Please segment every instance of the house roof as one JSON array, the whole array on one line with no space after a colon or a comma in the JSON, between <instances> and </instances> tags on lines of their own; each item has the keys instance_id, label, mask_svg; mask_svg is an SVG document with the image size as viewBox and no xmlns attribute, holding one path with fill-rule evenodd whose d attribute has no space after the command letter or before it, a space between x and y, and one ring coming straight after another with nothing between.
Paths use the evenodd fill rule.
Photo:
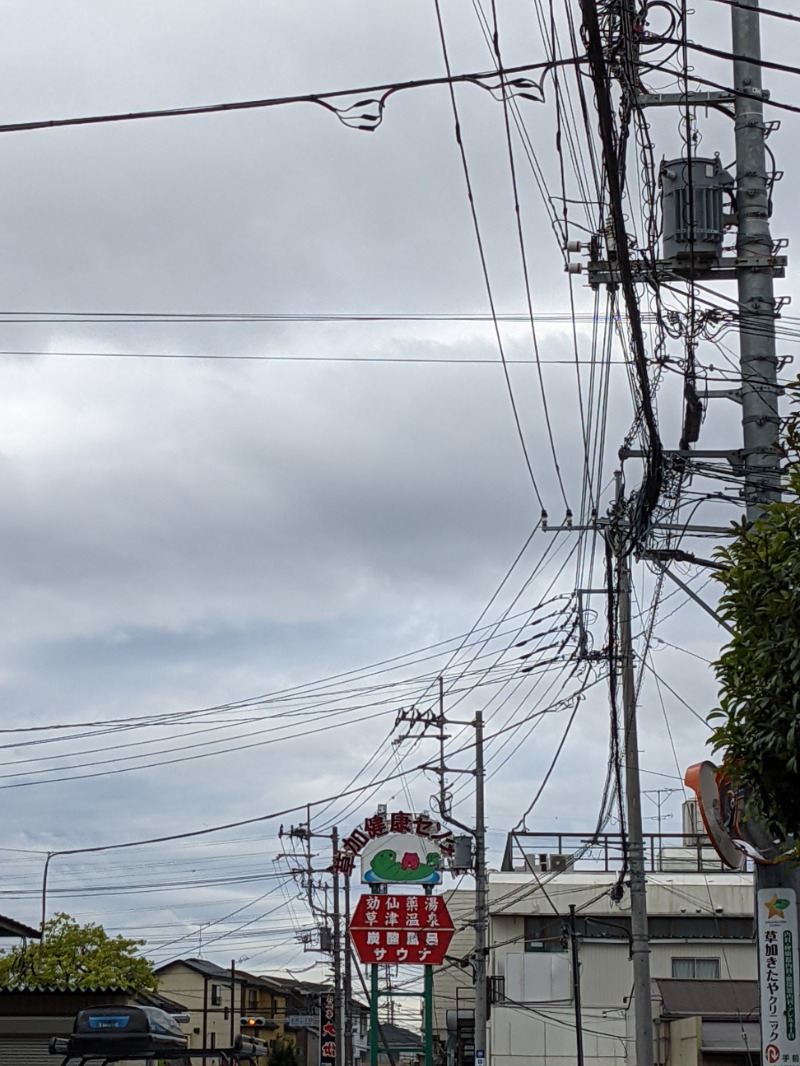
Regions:
<instances>
[{"instance_id":1,"label":"house roof","mask_svg":"<svg viewBox=\"0 0 800 1066\"><path fill-rule=\"evenodd\" d=\"M205 976L229 982L231 981L231 972L230 968L224 968L206 960L194 958L183 958L174 960L155 969L156 974L162 973L174 965L183 965L192 970ZM242 971L236 970L235 975L236 982L244 982L246 978Z\"/></svg>"},{"instance_id":2,"label":"house roof","mask_svg":"<svg viewBox=\"0 0 800 1066\"><path fill-rule=\"evenodd\" d=\"M673 1017L699 1016L705 1019L743 1018L750 1019L757 1018L759 1013L759 999L758 982L754 980L733 980L659 979L655 981L661 997L664 1015Z\"/></svg>"},{"instance_id":3,"label":"house roof","mask_svg":"<svg viewBox=\"0 0 800 1066\"><path fill-rule=\"evenodd\" d=\"M98 985L78 988L65 985L52 984L48 985L44 984L40 985L25 983L21 983L0 988L0 997L11 994L16 995L20 993L31 994L51 994L84 996L89 995L112 995L117 996L121 995L133 997L135 995L130 989L113 986Z\"/></svg>"},{"instance_id":4,"label":"house roof","mask_svg":"<svg viewBox=\"0 0 800 1066\"><path fill-rule=\"evenodd\" d=\"M424 1049L423 1039L420 1034L390 1023L382 1023L380 1029L380 1041L381 1045L387 1044L394 1049L399 1048L415 1051Z\"/></svg>"},{"instance_id":5,"label":"house roof","mask_svg":"<svg viewBox=\"0 0 800 1066\"><path fill-rule=\"evenodd\" d=\"M247 984L256 987L261 987L273 992L285 995L292 991L294 986L290 986L276 978L271 977L267 975L255 975L243 970L237 970L237 975L241 976L246 980Z\"/></svg>"},{"instance_id":6,"label":"house roof","mask_svg":"<svg viewBox=\"0 0 800 1066\"><path fill-rule=\"evenodd\" d=\"M135 997L138 1003L145 1005L156 1007L170 1014L185 1014L188 1008L184 1005L155 992L143 992L136 994Z\"/></svg>"},{"instance_id":7,"label":"house roof","mask_svg":"<svg viewBox=\"0 0 800 1066\"><path fill-rule=\"evenodd\" d=\"M13 919L0 915L0 937L21 937L35 939L41 939L41 932Z\"/></svg>"}]
</instances>

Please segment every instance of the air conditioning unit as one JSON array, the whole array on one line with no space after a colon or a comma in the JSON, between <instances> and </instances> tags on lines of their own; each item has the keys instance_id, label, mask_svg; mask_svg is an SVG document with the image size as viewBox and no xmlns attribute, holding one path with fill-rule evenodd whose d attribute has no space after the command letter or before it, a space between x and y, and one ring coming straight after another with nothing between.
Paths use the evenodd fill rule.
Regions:
<instances>
[{"instance_id":1,"label":"air conditioning unit","mask_svg":"<svg viewBox=\"0 0 800 1066\"><path fill-rule=\"evenodd\" d=\"M540 856L540 864L542 872L563 872L573 866L574 862L574 856L567 854L552 853Z\"/></svg>"}]
</instances>

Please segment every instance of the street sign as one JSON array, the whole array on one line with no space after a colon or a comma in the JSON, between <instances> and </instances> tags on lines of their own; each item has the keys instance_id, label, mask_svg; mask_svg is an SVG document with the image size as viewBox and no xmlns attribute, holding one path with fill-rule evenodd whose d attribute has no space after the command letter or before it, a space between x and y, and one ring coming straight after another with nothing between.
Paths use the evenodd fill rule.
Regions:
<instances>
[{"instance_id":1,"label":"street sign","mask_svg":"<svg viewBox=\"0 0 800 1066\"><path fill-rule=\"evenodd\" d=\"M454 933L454 927L443 897L412 895L372 895L361 896L354 910L350 925L350 935L360 959L364 963L441 965Z\"/></svg>"},{"instance_id":2,"label":"street sign","mask_svg":"<svg viewBox=\"0 0 800 1066\"><path fill-rule=\"evenodd\" d=\"M778 1063L798 1063L800 1059L800 1034L798 1022L798 933L797 902L795 893L792 889L782 886L778 888L759 889L757 893L757 927L760 979L762 1062L772 1065Z\"/></svg>"},{"instance_id":3,"label":"street sign","mask_svg":"<svg viewBox=\"0 0 800 1066\"><path fill-rule=\"evenodd\" d=\"M320 997L319 1022L319 1066L337 1066L337 1031L336 1004L334 992L324 992Z\"/></svg>"},{"instance_id":4,"label":"street sign","mask_svg":"<svg viewBox=\"0 0 800 1066\"><path fill-rule=\"evenodd\" d=\"M399 811L388 813L385 810L367 818L342 841L342 846L334 858L334 868L340 873L350 876L354 873L357 858L360 857L362 879L365 883L414 884L441 884L446 857L451 858L454 852L455 839L451 831L424 813L414 813Z\"/></svg>"}]
</instances>

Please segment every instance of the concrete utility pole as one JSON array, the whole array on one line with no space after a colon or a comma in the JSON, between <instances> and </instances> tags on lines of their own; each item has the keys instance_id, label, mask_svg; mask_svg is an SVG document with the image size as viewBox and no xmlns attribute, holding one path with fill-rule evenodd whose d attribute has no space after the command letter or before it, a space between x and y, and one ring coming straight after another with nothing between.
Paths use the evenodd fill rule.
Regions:
<instances>
[{"instance_id":1,"label":"concrete utility pole","mask_svg":"<svg viewBox=\"0 0 800 1066\"><path fill-rule=\"evenodd\" d=\"M486 863L485 786L483 716L479 710L472 721L447 720L445 716L444 701L444 679L440 676L438 687L439 702L438 715L434 718L421 718L418 713L405 719L422 723L423 728L438 727L439 755L438 763L431 766L439 778L439 814L444 821L461 829L475 839L473 867L475 882L475 943L473 967L475 999L474 1028L475 1066L488 1066L489 1056L487 1025L489 1009L488 974L488 941L489 919L488 874ZM475 827L471 827L453 817L450 811L450 801L445 779L448 772L472 774L476 780L475 809ZM469 726L475 729L475 769L454 769L445 766L445 728L448 724Z\"/></svg>"},{"instance_id":2,"label":"concrete utility pole","mask_svg":"<svg viewBox=\"0 0 800 1066\"><path fill-rule=\"evenodd\" d=\"M488 985L487 972L488 946L488 879L485 850L484 763L483 712L477 711L475 717L475 735L476 745L475 766L476 788L475 877L475 900L476 906L474 974L475 980L475 1066L486 1066L487 1060Z\"/></svg>"},{"instance_id":3,"label":"concrete utility pole","mask_svg":"<svg viewBox=\"0 0 800 1066\"><path fill-rule=\"evenodd\" d=\"M345 929L343 949L344 953L344 969L343 996L345 1009L344 1028L344 1060L345 1066L353 1066L354 1056L352 1006L353 1002L352 979L352 950L349 938L350 916L350 875L344 874L344 923Z\"/></svg>"},{"instance_id":4,"label":"concrete utility pole","mask_svg":"<svg viewBox=\"0 0 800 1066\"><path fill-rule=\"evenodd\" d=\"M745 477L745 498L748 521L756 520L765 504L780 498L780 471L777 366L775 346L775 304L772 262L773 245L769 221L769 184L766 164L765 133L760 60L761 52L758 0L739 0L731 9L733 54L739 58L734 59L736 178L737 250L737 278L740 319L740 349L742 416Z\"/></svg>"},{"instance_id":5,"label":"concrete utility pole","mask_svg":"<svg viewBox=\"0 0 800 1066\"><path fill-rule=\"evenodd\" d=\"M772 265L761 261L774 253L769 221L769 179L767 174L761 69L760 17L758 0L740 0L731 10L734 61L736 170L737 254L741 264L737 270L738 299L740 315L740 354L746 514L749 522L756 521L766 504L780 499L780 437L775 330L776 307ZM757 924L764 920L758 906L758 891L790 888L800 900L800 871L787 863L755 866ZM762 1007L769 1000L762 957L758 957ZM762 1047L767 1043L762 1016Z\"/></svg>"},{"instance_id":6,"label":"concrete utility pole","mask_svg":"<svg viewBox=\"0 0 800 1066\"><path fill-rule=\"evenodd\" d=\"M642 820L635 682L631 626L631 596L630 557L626 552L618 555L618 654L621 669L624 733L625 787L630 885L631 927L631 956L633 971L633 999L634 1005L636 1066L653 1066L653 1031L651 998L650 955L646 899L646 885Z\"/></svg>"},{"instance_id":7,"label":"concrete utility pole","mask_svg":"<svg viewBox=\"0 0 800 1066\"><path fill-rule=\"evenodd\" d=\"M332 910L333 926L333 946L334 982L336 1021L336 1061L338 1066L344 1063L344 1022L346 1011L343 1001L341 912L340 907L340 877L336 864L336 858L339 848L339 839L338 828L334 827L331 834L333 862L333 906Z\"/></svg>"}]
</instances>

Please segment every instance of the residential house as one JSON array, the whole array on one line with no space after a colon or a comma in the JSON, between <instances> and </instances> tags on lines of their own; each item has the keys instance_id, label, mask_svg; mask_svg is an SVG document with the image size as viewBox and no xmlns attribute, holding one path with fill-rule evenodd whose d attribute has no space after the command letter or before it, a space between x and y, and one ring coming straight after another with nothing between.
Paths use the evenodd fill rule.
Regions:
<instances>
[{"instance_id":1,"label":"residential house","mask_svg":"<svg viewBox=\"0 0 800 1066\"><path fill-rule=\"evenodd\" d=\"M160 993L184 1004L191 1021L184 1027L189 1039L189 1048L203 1049L230 1048L234 1039L241 1031L240 1020L246 1013L246 992L248 981L244 975L224 968L203 959L187 958L173 961L155 969ZM277 1022L268 1020L265 1030L257 1035L266 1037L269 1031L277 1028ZM215 1059L206 1061L213 1064Z\"/></svg>"},{"instance_id":2,"label":"residential house","mask_svg":"<svg viewBox=\"0 0 800 1066\"><path fill-rule=\"evenodd\" d=\"M389 1022L382 1022L379 1027L379 1043L381 1047L388 1047L392 1051L380 1050L378 1057L378 1062L387 1066L413 1066L424 1061L425 1049L424 1042L420 1034Z\"/></svg>"}]
</instances>

